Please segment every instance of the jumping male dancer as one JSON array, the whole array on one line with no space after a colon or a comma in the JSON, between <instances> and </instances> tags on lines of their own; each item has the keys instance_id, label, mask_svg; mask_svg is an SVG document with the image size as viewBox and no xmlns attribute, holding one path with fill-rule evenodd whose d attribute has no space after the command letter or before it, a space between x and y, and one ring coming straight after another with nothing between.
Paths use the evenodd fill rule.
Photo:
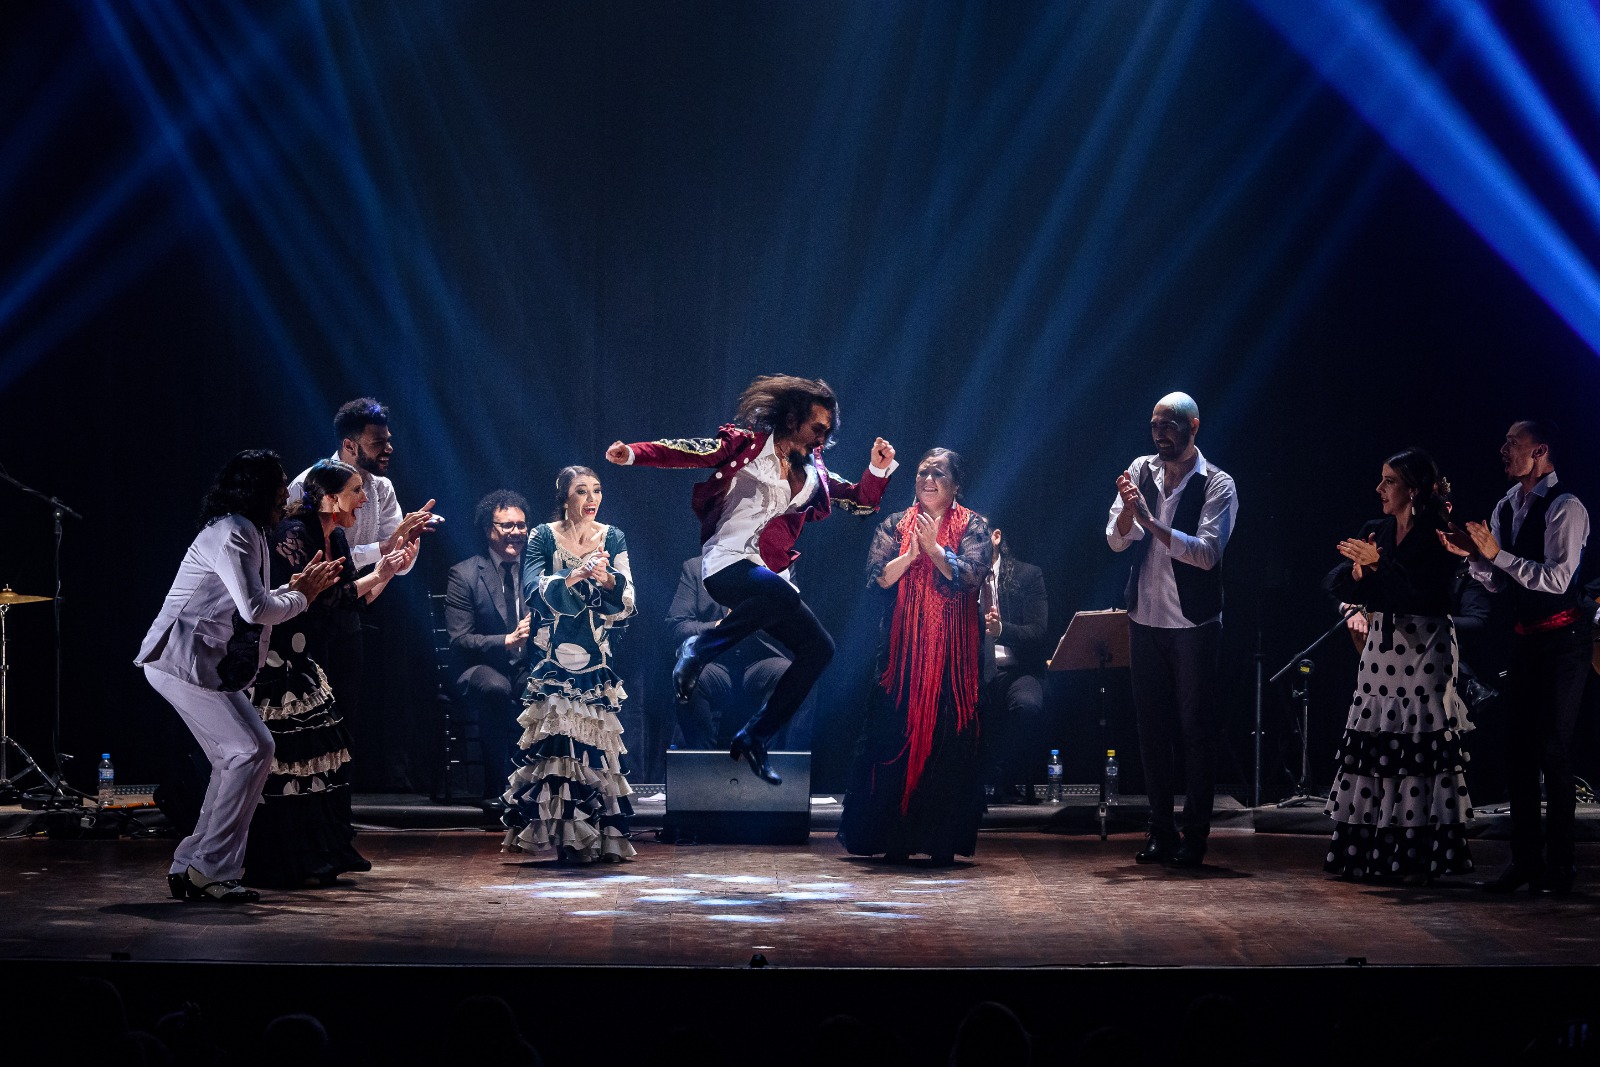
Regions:
<instances>
[{"instance_id":1,"label":"jumping male dancer","mask_svg":"<svg viewBox=\"0 0 1600 1067\"><path fill-rule=\"evenodd\" d=\"M616 441L605 457L615 464L676 468L715 468L711 477L694 488L691 504L701 523L702 575L706 591L730 613L708 632L685 640L679 649L672 676L678 702L688 702L702 667L755 631L762 630L788 648L794 657L762 709L731 739L730 758L745 759L755 774L774 785L782 782L768 761L767 742L795 713L834 654L834 643L789 580L789 569L799 554L793 547L805 523L826 518L835 499L843 510L858 514L874 514L896 465L893 446L880 437L874 441L870 464L859 483L850 483L826 470L821 458L839 424L837 397L824 381L777 374L755 378L741 395L733 422L720 428L715 437L628 444Z\"/></svg>"}]
</instances>

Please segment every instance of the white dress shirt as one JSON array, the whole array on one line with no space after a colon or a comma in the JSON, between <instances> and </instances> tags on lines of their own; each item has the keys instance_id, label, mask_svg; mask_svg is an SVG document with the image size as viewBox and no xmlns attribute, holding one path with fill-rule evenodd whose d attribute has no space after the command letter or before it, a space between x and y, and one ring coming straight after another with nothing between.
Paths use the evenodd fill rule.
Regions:
<instances>
[{"instance_id":1,"label":"white dress shirt","mask_svg":"<svg viewBox=\"0 0 1600 1067\"><path fill-rule=\"evenodd\" d=\"M1567 591L1577 568L1589 531L1589 520L1585 506L1572 494L1566 493L1551 504L1545 515L1544 562L1537 562L1515 556L1507 548L1519 535L1534 498L1546 496L1559 479L1553 470L1524 496L1519 485L1514 485L1495 507L1490 516L1490 530L1502 547L1493 561L1474 559L1469 562L1469 573L1493 593L1504 589L1506 577L1533 592L1561 594ZM1509 535L1500 528L1501 503L1511 503L1513 520Z\"/></svg>"},{"instance_id":2,"label":"white dress shirt","mask_svg":"<svg viewBox=\"0 0 1600 1067\"><path fill-rule=\"evenodd\" d=\"M999 577L1001 558L1000 554L996 553L987 576L980 592L980 613L986 624L989 611L999 611ZM1000 643L997 635L993 646L995 667L1000 668L1009 666L1014 658L1009 647ZM1000 629L1003 635L1003 619Z\"/></svg>"},{"instance_id":3,"label":"white dress shirt","mask_svg":"<svg viewBox=\"0 0 1600 1067\"><path fill-rule=\"evenodd\" d=\"M1221 469L1211 468L1198 449L1195 465L1169 492L1165 482L1165 467L1156 455L1137 457L1127 469L1138 488L1147 469L1151 471L1158 494L1155 517L1169 528L1183 492L1191 477L1211 475L1195 534L1172 530L1170 547L1152 537L1138 574L1137 601L1128 618L1141 625L1164 628L1188 628L1221 618L1191 622L1182 612L1171 561L1176 560L1209 571L1221 561L1236 520L1238 505L1235 481ZM1113 500L1106 529L1107 542L1114 551L1121 552L1150 535L1136 520L1125 537L1116 530L1124 505L1119 493Z\"/></svg>"},{"instance_id":4,"label":"white dress shirt","mask_svg":"<svg viewBox=\"0 0 1600 1067\"><path fill-rule=\"evenodd\" d=\"M757 457L736 472L723 503L720 523L702 548L702 581L743 558L764 567L758 544L762 529L774 516L804 508L818 488L817 467L807 463L805 482L798 493L792 493L775 451L776 435L769 435L767 442ZM791 581L789 569L779 575Z\"/></svg>"},{"instance_id":5,"label":"white dress shirt","mask_svg":"<svg viewBox=\"0 0 1600 1067\"><path fill-rule=\"evenodd\" d=\"M365 568L377 563L382 553L380 545L396 531L404 516L391 480L357 466L368 502L356 512L355 523L347 532L352 558L357 568ZM298 501L303 493L304 482L311 468L307 468L294 478L288 489L290 502ZM414 560L398 573L407 574L415 564ZM342 463L342 456L337 452L328 459Z\"/></svg>"}]
</instances>

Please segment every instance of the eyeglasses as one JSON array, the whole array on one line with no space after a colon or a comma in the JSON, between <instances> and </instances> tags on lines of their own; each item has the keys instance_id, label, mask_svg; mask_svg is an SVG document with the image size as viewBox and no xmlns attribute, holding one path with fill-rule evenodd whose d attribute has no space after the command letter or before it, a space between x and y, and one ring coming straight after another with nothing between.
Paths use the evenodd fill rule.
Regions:
<instances>
[{"instance_id":1,"label":"eyeglasses","mask_svg":"<svg viewBox=\"0 0 1600 1067\"><path fill-rule=\"evenodd\" d=\"M490 525L497 531L503 534L507 534L521 532L526 532L529 528L527 522L494 522Z\"/></svg>"}]
</instances>

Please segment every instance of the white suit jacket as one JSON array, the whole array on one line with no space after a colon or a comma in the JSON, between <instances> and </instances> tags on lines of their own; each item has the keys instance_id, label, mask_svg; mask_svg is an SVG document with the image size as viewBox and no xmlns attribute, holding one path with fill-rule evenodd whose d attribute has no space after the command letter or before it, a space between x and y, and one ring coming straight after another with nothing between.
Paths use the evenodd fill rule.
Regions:
<instances>
[{"instance_id":1,"label":"white suit jacket","mask_svg":"<svg viewBox=\"0 0 1600 1067\"><path fill-rule=\"evenodd\" d=\"M304 594L287 588L271 589L268 585L268 550L266 538L251 520L235 514L220 518L202 530L188 548L160 612L144 639L134 664L150 666L201 687L218 690L222 683L217 670L233 632L233 615L236 610L246 623L264 624L259 641L257 665L264 664L272 625L288 620L310 606Z\"/></svg>"}]
</instances>

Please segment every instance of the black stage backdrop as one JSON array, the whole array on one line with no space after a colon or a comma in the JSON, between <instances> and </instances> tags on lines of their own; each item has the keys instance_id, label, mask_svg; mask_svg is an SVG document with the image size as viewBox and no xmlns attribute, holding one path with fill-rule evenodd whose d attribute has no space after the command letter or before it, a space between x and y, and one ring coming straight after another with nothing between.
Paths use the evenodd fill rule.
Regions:
<instances>
[{"instance_id":1,"label":"black stage backdrop","mask_svg":"<svg viewBox=\"0 0 1600 1067\"><path fill-rule=\"evenodd\" d=\"M559 466L585 461L603 475L603 519L627 532L641 613L622 644L629 738L643 780L658 776L671 718L665 612L680 561L697 550L688 473L611 468L601 458L609 441L712 433L752 375L780 371L828 378L844 402L833 467L853 478L879 434L909 463L934 444L966 455L968 503L1008 529L1019 554L1045 568L1057 632L1075 611L1117 605L1125 571L1102 538L1115 475L1149 447L1145 421L1156 398L1180 388L1199 399L1204 452L1237 478L1243 508L1227 561L1227 783L1249 782L1256 648L1270 670L1334 619L1317 586L1339 539L1372 514L1382 457L1413 442L1436 453L1466 515L1484 515L1504 487L1495 452L1510 420L1534 412L1577 430L1559 469L1580 494L1600 502L1590 419L1600 365L1556 313L1243 3L382 3L9 5L1 19L0 466L81 512L61 540L61 746L75 784L89 788L95 753L111 750L123 781L159 780L178 724L130 663L193 530L197 500L218 466L238 448L276 447L292 473L333 448L330 415L341 400L372 394L393 406L394 482L408 507L434 496L448 524L373 612L380 728L356 753L425 789L433 708L424 598L476 544L470 510L486 490L516 487L544 510ZM861 574L872 523L840 516L805 533L800 582L841 649L820 688L816 782L837 789L853 742L876 622ZM51 752L54 627L47 605L12 611L11 731L36 753ZM0 580L27 594L53 592L51 509L0 484ZM1079 781L1096 773L1095 705L1083 680L1055 681L1052 736ZM1341 723L1354 656L1340 643L1317 657L1312 775L1319 789ZM1283 795L1298 757L1283 693L1266 693L1267 792ZM1428 8L1400 6L1395 17L1427 45ZM1120 709L1110 739L1132 757L1132 724ZM903 472L887 504L910 502Z\"/></svg>"}]
</instances>

